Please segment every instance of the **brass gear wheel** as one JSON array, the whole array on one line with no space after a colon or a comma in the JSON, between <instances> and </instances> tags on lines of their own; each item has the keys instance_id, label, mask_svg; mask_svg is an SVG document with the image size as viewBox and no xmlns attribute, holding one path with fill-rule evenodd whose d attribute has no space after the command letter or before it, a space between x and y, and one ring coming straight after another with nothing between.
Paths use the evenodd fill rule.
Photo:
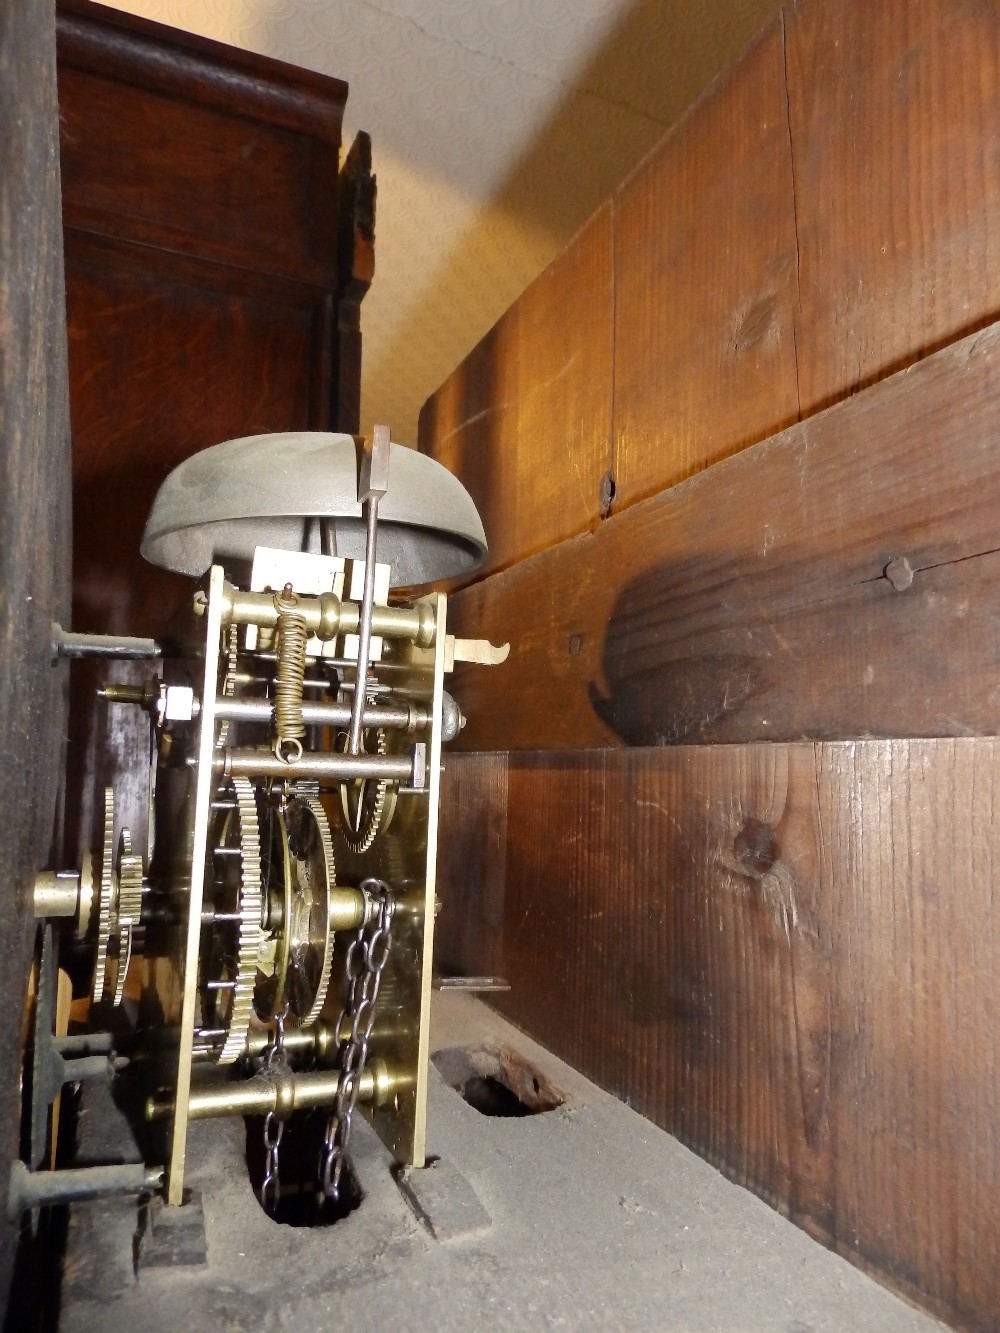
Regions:
<instances>
[{"instance_id":1,"label":"brass gear wheel","mask_svg":"<svg viewBox=\"0 0 1000 1333\"><path fill-rule=\"evenodd\" d=\"M222 690L222 696L227 699L234 698L236 687L236 673L238 661L238 626L234 624L228 628L228 636L224 635L223 650L226 655L226 672L223 679ZM227 743L230 723L224 720L219 726L216 742L216 749L223 749Z\"/></svg>"},{"instance_id":2,"label":"brass gear wheel","mask_svg":"<svg viewBox=\"0 0 1000 1333\"><path fill-rule=\"evenodd\" d=\"M344 782L340 786L342 836L351 852L359 856L369 849L380 830L388 827L395 809L397 785L390 779L363 778ZM387 739L385 730L378 726L374 731L376 751L379 755L387 754ZM368 754L373 752L367 748L371 732L367 729L362 735L362 746Z\"/></svg>"},{"instance_id":3,"label":"brass gear wheel","mask_svg":"<svg viewBox=\"0 0 1000 1333\"><path fill-rule=\"evenodd\" d=\"M288 962L285 989L291 1015L300 1025L308 1026L319 1017L328 991L333 957L334 933L331 927L330 897L335 885L335 865L330 827L320 801L314 797L297 797L291 801L285 816L292 874L290 914L283 928L287 941Z\"/></svg>"},{"instance_id":4,"label":"brass gear wheel","mask_svg":"<svg viewBox=\"0 0 1000 1333\"><path fill-rule=\"evenodd\" d=\"M262 912L264 919L263 934L258 960L258 973L253 1003L256 1016L265 1023L273 1019L284 1007L285 986L289 961L288 934L284 927L291 917L293 875L286 826L274 805L268 800L264 805L261 836Z\"/></svg>"},{"instance_id":5,"label":"brass gear wheel","mask_svg":"<svg viewBox=\"0 0 1000 1333\"><path fill-rule=\"evenodd\" d=\"M231 797L234 805L220 814L209 850L209 882L213 887L213 909L217 917L204 947L201 972L203 1017L207 1026L224 1028L226 1035L217 1059L220 1064L232 1064L244 1050L253 1007L258 958L262 942L262 889L260 835L256 796L249 778L231 778L218 793L226 802Z\"/></svg>"},{"instance_id":6,"label":"brass gear wheel","mask_svg":"<svg viewBox=\"0 0 1000 1333\"><path fill-rule=\"evenodd\" d=\"M114 795L111 786L104 789L104 819L99 884L97 888L97 923L95 967L91 994L93 1003L99 1003L110 992L112 1004L117 1007L121 1004L132 947L134 927L139 923L142 903L143 863L140 855L133 853L130 832L126 827L121 830L116 854L112 851L114 838Z\"/></svg>"},{"instance_id":7,"label":"brass gear wheel","mask_svg":"<svg viewBox=\"0 0 1000 1333\"><path fill-rule=\"evenodd\" d=\"M114 810L113 789L107 786L104 790L104 823L101 856L100 882L98 888L97 932L95 965L92 989L92 1001L97 1004L102 1000L105 989L109 946L117 927L118 886L114 872L112 857L112 847L114 832Z\"/></svg>"},{"instance_id":8,"label":"brass gear wheel","mask_svg":"<svg viewBox=\"0 0 1000 1333\"><path fill-rule=\"evenodd\" d=\"M139 924L142 904L143 872L142 857L133 853L130 830L124 827L120 832L116 865L117 891L117 925L119 938L118 942L117 965L113 1003L116 1007L121 1004L128 967L131 958L134 928Z\"/></svg>"},{"instance_id":9,"label":"brass gear wheel","mask_svg":"<svg viewBox=\"0 0 1000 1333\"><path fill-rule=\"evenodd\" d=\"M78 916L76 930L76 939L83 940L89 934L93 908L94 894L94 859L91 851L85 851L81 859L80 887Z\"/></svg>"}]
</instances>

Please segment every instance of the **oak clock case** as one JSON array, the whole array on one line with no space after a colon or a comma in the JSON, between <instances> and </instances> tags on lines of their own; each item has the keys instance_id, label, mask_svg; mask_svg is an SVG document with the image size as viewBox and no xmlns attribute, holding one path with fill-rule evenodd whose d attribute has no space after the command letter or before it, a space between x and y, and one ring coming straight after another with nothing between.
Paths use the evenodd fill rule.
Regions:
<instances>
[{"instance_id":1,"label":"oak clock case","mask_svg":"<svg viewBox=\"0 0 1000 1333\"><path fill-rule=\"evenodd\" d=\"M26 1161L14 1165L8 1211L12 1217L45 1203L155 1190L172 1206L183 1203L189 1124L202 1117L263 1116L261 1203L273 1211L281 1197L281 1145L290 1116L311 1110L325 1123L313 1181L318 1201L339 1201L354 1115L363 1112L400 1165L424 1164L441 748L465 722L444 681L456 660L499 665L508 649L447 634L447 598L431 586L474 570L488 549L479 515L465 488L436 461L390 442L386 427L364 443L348 435L301 432L228 441L187 459L164 481L150 512L141 547L146 560L192 578L192 595L156 640L53 631L53 658L85 656L108 659L107 707L145 708L150 717L150 837L142 848L116 816L114 785L105 790L103 840L75 871L42 871L35 882L35 909L43 935L34 1036L27 1049ZM143 1162L45 1170L51 1106L63 1084L94 1077L127 1082ZM87 1030L56 1035L53 998L59 948L86 954L91 1004ZM145 684L114 681L114 658L150 659Z\"/></svg>"}]
</instances>

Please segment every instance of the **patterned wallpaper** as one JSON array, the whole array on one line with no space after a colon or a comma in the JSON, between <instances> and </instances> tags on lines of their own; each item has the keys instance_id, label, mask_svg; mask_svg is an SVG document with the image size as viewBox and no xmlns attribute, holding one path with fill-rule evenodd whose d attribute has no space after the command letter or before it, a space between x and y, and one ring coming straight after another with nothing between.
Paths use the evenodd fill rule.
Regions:
<instances>
[{"instance_id":1,"label":"patterned wallpaper","mask_svg":"<svg viewBox=\"0 0 1000 1333\"><path fill-rule=\"evenodd\" d=\"M350 83L344 141L361 128L371 132L378 185L376 277L363 307L364 355L362 429L385 420L397 441L415 443L418 408L589 215L779 6L779 0L114 0L118 8L345 79Z\"/></svg>"}]
</instances>

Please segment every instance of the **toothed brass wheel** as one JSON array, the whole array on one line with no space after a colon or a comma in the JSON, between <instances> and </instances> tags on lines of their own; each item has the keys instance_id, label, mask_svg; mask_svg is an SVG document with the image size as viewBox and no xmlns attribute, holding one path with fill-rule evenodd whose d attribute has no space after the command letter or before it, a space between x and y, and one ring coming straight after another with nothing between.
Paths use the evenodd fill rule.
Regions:
<instances>
[{"instance_id":1,"label":"toothed brass wheel","mask_svg":"<svg viewBox=\"0 0 1000 1333\"><path fill-rule=\"evenodd\" d=\"M109 948L117 928L117 897L118 889L112 858L112 846L114 834L114 810L113 789L107 786L104 790L104 821L100 868L100 880L98 888L96 954L92 990L92 1001L98 1003L102 1000L106 986Z\"/></svg>"},{"instance_id":2,"label":"toothed brass wheel","mask_svg":"<svg viewBox=\"0 0 1000 1333\"><path fill-rule=\"evenodd\" d=\"M334 942L331 925L330 896L335 886L335 869L331 833L324 809L316 797L293 799L286 814L292 881L290 914L286 930L288 964L285 990L291 1014L304 1026L319 1018L329 986Z\"/></svg>"},{"instance_id":3,"label":"toothed brass wheel","mask_svg":"<svg viewBox=\"0 0 1000 1333\"><path fill-rule=\"evenodd\" d=\"M264 801L261 813L261 861L263 912L263 936L258 958L258 972L253 1004L257 1017L267 1023L284 1009L286 980L289 962L288 934L284 927L292 913L292 867L287 832L284 821L270 801Z\"/></svg>"},{"instance_id":4,"label":"toothed brass wheel","mask_svg":"<svg viewBox=\"0 0 1000 1333\"><path fill-rule=\"evenodd\" d=\"M340 789L341 811L341 833L349 849L359 855L367 851L380 831L387 829L395 811L397 784L388 779L363 778L342 782ZM364 753L383 755L387 753L387 739L385 730L380 727L366 730L362 733L362 749Z\"/></svg>"},{"instance_id":5,"label":"toothed brass wheel","mask_svg":"<svg viewBox=\"0 0 1000 1333\"><path fill-rule=\"evenodd\" d=\"M252 1014L258 962L262 941L262 881L260 835L257 802L252 783L246 778L232 778L217 794L218 813L210 842L206 880L212 909L203 939L201 976L203 1028L225 1033L217 1058L220 1065L234 1062L243 1051Z\"/></svg>"},{"instance_id":6,"label":"toothed brass wheel","mask_svg":"<svg viewBox=\"0 0 1000 1333\"><path fill-rule=\"evenodd\" d=\"M233 699L236 691L236 675L238 664L238 625L232 624L223 634L223 641L220 659L225 655L226 665L221 692L224 699ZM223 749L228 741L230 723L224 720L219 726L216 741L216 749Z\"/></svg>"},{"instance_id":7,"label":"toothed brass wheel","mask_svg":"<svg viewBox=\"0 0 1000 1333\"><path fill-rule=\"evenodd\" d=\"M120 832L115 870L117 882L117 924L118 941L113 1004L118 1007L123 1000L125 982L133 948L134 932L140 921L142 903L143 873L142 857L133 852L130 830L124 827Z\"/></svg>"},{"instance_id":8,"label":"toothed brass wheel","mask_svg":"<svg viewBox=\"0 0 1000 1333\"><path fill-rule=\"evenodd\" d=\"M142 857L133 852L130 831L126 827L120 831L117 853L113 852L114 836L114 797L112 787L104 788L104 820L99 883L96 887L96 942L95 965L91 994L93 1002L98 1003L107 997L115 1007L122 1003L126 976L132 952L134 928L138 926L141 913L144 871ZM85 893L86 863L80 884Z\"/></svg>"}]
</instances>

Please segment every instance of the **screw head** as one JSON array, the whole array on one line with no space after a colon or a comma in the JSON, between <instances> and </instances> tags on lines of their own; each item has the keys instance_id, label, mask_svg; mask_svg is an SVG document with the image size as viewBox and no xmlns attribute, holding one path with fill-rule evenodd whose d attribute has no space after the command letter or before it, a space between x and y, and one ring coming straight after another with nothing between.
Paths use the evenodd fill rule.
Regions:
<instances>
[{"instance_id":1,"label":"screw head","mask_svg":"<svg viewBox=\"0 0 1000 1333\"><path fill-rule=\"evenodd\" d=\"M884 574L895 591L903 591L910 587L914 579L914 571L907 558L904 556L891 559L885 568Z\"/></svg>"}]
</instances>

